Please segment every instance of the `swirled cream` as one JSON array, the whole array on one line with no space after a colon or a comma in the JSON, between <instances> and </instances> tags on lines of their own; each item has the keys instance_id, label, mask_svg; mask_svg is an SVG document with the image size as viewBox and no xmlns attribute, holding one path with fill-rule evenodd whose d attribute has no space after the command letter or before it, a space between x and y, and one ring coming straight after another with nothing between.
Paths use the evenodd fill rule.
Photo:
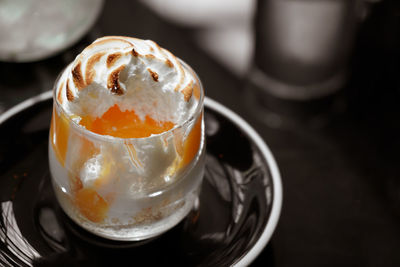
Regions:
<instances>
[{"instance_id":1,"label":"swirled cream","mask_svg":"<svg viewBox=\"0 0 400 267\"><path fill-rule=\"evenodd\" d=\"M199 95L198 89L195 85L193 73L183 68L181 63L175 56L152 41L126 37L116 37L112 36L100 38L83 50L81 54L77 56L73 63L68 66L62 74L56 86L57 90L57 100L68 115L76 115L75 119L78 123L81 118L87 116L100 117L116 104L122 112L134 109L136 114L143 121L146 115L157 121L169 121L176 125L182 123L192 115L198 101Z\"/></svg>"}]
</instances>

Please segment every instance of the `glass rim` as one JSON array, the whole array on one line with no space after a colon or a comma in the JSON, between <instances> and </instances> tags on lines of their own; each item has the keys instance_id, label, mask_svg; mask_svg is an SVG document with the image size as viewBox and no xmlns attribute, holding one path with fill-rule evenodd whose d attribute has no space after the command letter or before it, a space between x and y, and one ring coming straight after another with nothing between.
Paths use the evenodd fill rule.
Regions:
<instances>
[{"instance_id":1,"label":"glass rim","mask_svg":"<svg viewBox=\"0 0 400 267\"><path fill-rule=\"evenodd\" d=\"M172 134L177 130L184 128L199 117L204 105L204 89L201 81L196 72L184 61L178 58L183 67L189 70L196 80L198 82L200 90L200 97L194 112L190 117L181 123L176 125L172 128L167 131L157 134L153 134L147 137L130 138L116 137L109 135L102 135L91 131L86 128L75 121L67 114L62 105L58 102L57 97L57 82L65 70L65 68L61 71L54 84L52 93L53 103L56 107L56 113L58 110L62 112L71 124L73 128L82 134L98 141L118 143L131 143L134 141L146 140L150 140L154 138L158 138ZM71 62L67 67L71 64Z\"/></svg>"}]
</instances>

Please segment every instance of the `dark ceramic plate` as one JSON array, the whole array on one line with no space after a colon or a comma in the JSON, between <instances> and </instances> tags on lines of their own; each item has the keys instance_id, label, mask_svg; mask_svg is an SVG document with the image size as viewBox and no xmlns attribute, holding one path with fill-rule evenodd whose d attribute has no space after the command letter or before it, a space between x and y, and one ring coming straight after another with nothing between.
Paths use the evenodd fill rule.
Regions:
<instances>
[{"instance_id":1,"label":"dark ceramic plate","mask_svg":"<svg viewBox=\"0 0 400 267\"><path fill-rule=\"evenodd\" d=\"M282 194L280 176L272 155L263 141L245 121L223 106L209 99L205 99L205 117L207 140L207 152L205 178L203 183L199 209L190 213L183 221L171 230L156 238L140 242L120 242L103 239L86 232L69 220L56 202L50 183L47 149L49 125L52 108L51 92L46 92L36 97L29 99L6 112L0 118L0 266L104 266L137 265L141 266L166 265L180 266L203 265L210 266L249 265L262 250L268 242L277 223L281 207Z\"/></svg>"}]
</instances>

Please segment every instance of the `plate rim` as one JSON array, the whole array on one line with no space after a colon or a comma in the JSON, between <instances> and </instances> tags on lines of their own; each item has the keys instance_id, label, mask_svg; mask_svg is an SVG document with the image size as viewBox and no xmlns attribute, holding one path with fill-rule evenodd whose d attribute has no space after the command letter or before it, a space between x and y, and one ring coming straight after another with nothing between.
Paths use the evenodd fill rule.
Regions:
<instances>
[{"instance_id":1,"label":"plate rim","mask_svg":"<svg viewBox=\"0 0 400 267\"><path fill-rule=\"evenodd\" d=\"M216 101L208 97L205 97L205 106L227 117L233 123L244 131L253 140L260 150L266 161L271 175L273 196L272 201L272 205L269 218L262 234L252 248L241 258L233 265L249 266L262 251L270 240L279 220L282 204L283 195L281 177L280 172L275 159L271 151L265 142L252 126L236 113L230 109Z\"/></svg>"},{"instance_id":2,"label":"plate rim","mask_svg":"<svg viewBox=\"0 0 400 267\"><path fill-rule=\"evenodd\" d=\"M245 132L254 142L256 144L267 163L271 175L273 196L272 201L272 205L269 218L265 227L262 233L252 248L233 265L238 266L247 266L251 264L262 251L270 240L279 220L282 206L283 192L280 172L275 159L271 151L265 142L252 126L236 113L230 109L216 101L206 96L204 100L204 105L228 118L234 124ZM52 98L52 89L35 96L31 97L12 107L0 115L0 125L16 114L25 109L39 102Z\"/></svg>"}]
</instances>

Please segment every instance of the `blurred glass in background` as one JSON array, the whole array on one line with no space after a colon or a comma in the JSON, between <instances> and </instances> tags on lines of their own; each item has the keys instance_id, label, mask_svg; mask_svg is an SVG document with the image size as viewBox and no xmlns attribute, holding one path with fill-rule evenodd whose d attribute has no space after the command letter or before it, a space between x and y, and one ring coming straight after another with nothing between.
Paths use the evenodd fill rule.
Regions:
<instances>
[{"instance_id":1,"label":"blurred glass in background","mask_svg":"<svg viewBox=\"0 0 400 267\"><path fill-rule=\"evenodd\" d=\"M257 5L254 28L255 32L255 43L254 60L248 73L245 93L248 110L256 117L269 126L275 128L298 128L300 125L313 128L321 128L327 123L332 115L343 112L347 107L346 97L341 92L345 88L350 72L350 64L358 28L368 15L371 5L380 0L258 0Z\"/></svg>"},{"instance_id":2,"label":"blurred glass in background","mask_svg":"<svg viewBox=\"0 0 400 267\"><path fill-rule=\"evenodd\" d=\"M104 0L0 0L0 60L11 62L25 62L43 59L56 53L73 44L89 30L94 23L99 14Z\"/></svg>"},{"instance_id":3,"label":"blurred glass in background","mask_svg":"<svg viewBox=\"0 0 400 267\"><path fill-rule=\"evenodd\" d=\"M294 100L307 100L325 96L340 89L344 84L346 79L349 60L358 25L366 16L369 1L361 0L259 0L257 8L257 13L255 21L256 40L255 59L255 67L252 71L252 79L267 92L278 98Z\"/></svg>"}]
</instances>

